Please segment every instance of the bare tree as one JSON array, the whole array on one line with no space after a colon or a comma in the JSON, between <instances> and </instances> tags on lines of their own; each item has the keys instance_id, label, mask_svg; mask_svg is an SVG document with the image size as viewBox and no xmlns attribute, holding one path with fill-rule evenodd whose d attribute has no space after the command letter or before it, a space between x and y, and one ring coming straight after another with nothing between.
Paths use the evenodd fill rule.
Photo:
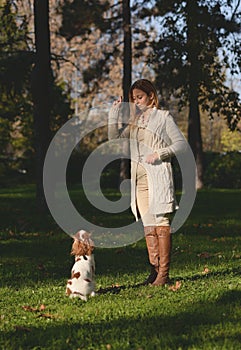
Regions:
<instances>
[{"instance_id":1,"label":"bare tree","mask_svg":"<svg viewBox=\"0 0 241 350\"><path fill-rule=\"evenodd\" d=\"M124 102L128 102L128 98L129 98L128 94L132 79L132 42L131 23L131 19L130 0L123 0L122 5L122 9L123 31L124 38L123 57L123 77L122 82L123 94L123 98ZM120 181L129 178L129 160L122 158L120 166ZM123 112L123 117L124 124L126 121L125 115L128 115L127 105L126 103ZM125 152L129 153L129 147L127 141L124 146L125 148Z\"/></svg>"},{"instance_id":2,"label":"bare tree","mask_svg":"<svg viewBox=\"0 0 241 350\"><path fill-rule=\"evenodd\" d=\"M43 166L45 157L50 140L50 121L51 101L52 75L51 68L50 45L49 18L49 0L34 0L34 16L35 38L35 46L36 50L35 55L35 61L32 80L32 90L34 105L34 118L35 140L36 162L36 190L37 202L39 209L45 208L45 199L43 187Z\"/></svg>"}]
</instances>

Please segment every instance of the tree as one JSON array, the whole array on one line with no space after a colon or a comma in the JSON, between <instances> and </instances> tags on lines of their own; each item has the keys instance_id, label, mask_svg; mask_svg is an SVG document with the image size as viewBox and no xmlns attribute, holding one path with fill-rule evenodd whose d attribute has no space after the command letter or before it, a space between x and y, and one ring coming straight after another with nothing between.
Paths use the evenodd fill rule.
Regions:
<instances>
[{"instance_id":1,"label":"tree","mask_svg":"<svg viewBox=\"0 0 241 350\"><path fill-rule=\"evenodd\" d=\"M131 21L131 16L130 1L128 0L123 0L122 2L123 10L122 8L123 24L124 39L123 56L123 88L122 86L123 92L123 97L125 102L128 102L129 97L128 95L132 80L132 42Z\"/></svg>"},{"instance_id":2,"label":"tree","mask_svg":"<svg viewBox=\"0 0 241 350\"><path fill-rule=\"evenodd\" d=\"M35 63L33 71L32 90L34 105L34 120L35 136L36 158L36 190L37 202L40 209L45 208L45 199L43 185L43 166L45 157L50 141L50 122L51 100L53 80L51 68L50 43L49 22L49 5L48 0L35 0L34 5L35 42L36 50L35 59Z\"/></svg>"},{"instance_id":3,"label":"tree","mask_svg":"<svg viewBox=\"0 0 241 350\"><path fill-rule=\"evenodd\" d=\"M13 170L25 169L29 179L33 176L35 156L34 141L33 100L32 93L38 93L38 82L33 79L35 90L31 90L32 71L34 77L33 67L36 57L34 50L33 40L31 38L33 31L33 24L31 18L31 4L26 0L17 1L4 1L2 7L0 7L1 20L0 25L0 64L1 68L0 73L0 138L1 154L4 159L5 169L6 173ZM56 131L67 119L72 112L70 108L69 97L64 91L63 87L60 83L55 81L53 87L51 97L51 113L50 128L52 133ZM39 174L43 171L40 167L37 172Z\"/></svg>"},{"instance_id":4,"label":"tree","mask_svg":"<svg viewBox=\"0 0 241 350\"><path fill-rule=\"evenodd\" d=\"M122 0L122 10L123 32L124 41L123 52L123 76L122 80L123 100L124 102L128 102L129 98L129 89L131 85L132 79L132 40L131 21L131 17L130 0ZM120 182L130 177L129 172L130 167L129 160L122 158L120 166ZM127 110L127 104L125 104L123 112L123 125L126 121L125 115L129 114ZM129 154L129 145L126 141L123 146L125 149L125 153Z\"/></svg>"},{"instance_id":5,"label":"tree","mask_svg":"<svg viewBox=\"0 0 241 350\"><path fill-rule=\"evenodd\" d=\"M28 99L30 72L30 68L33 61L33 54L28 50L27 39L27 24L24 17L17 17L16 13L12 12L12 1L7 1L0 9L1 18L0 27L0 64L1 68L0 73L0 101L0 110L1 154L3 155L9 153L11 138L11 133L13 130L14 123L18 120L28 119L30 115L31 107L30 99Z\"/></svg>"},{"instance_id":6,"label":"tree","mask_svg":"<svg viewBox=\"0 0 241 350\"><path fill-rule=\"evenodd\" d=\"M173 0L155 1L154 6L145 6L140 12L141 18L154 18L156 22L159 22L160 32L158 40L152 41L153 53L148 62L153 65L156 73L156 84L161 92L168 88L169 93L175 93L184 105L188 102L189 108L188 131L188 139L197 163L197 188L203 187L203 155L200 122L200 107L209 113L210 119L217 113L223 115L232 129L236 128L240 119L240 102L237 93L226 86L224 72L228 69L232 72L234 68L240 72L240 49L234 36L239 33L240 24L236 6L230 18L225 14L221 1ZM234 5L234 1L227 1L226 8ZM228 58L230 50L232 54L232 63ZM223 50L221 59L219 53L220 49Z\"/></svg>"}]
</instances>

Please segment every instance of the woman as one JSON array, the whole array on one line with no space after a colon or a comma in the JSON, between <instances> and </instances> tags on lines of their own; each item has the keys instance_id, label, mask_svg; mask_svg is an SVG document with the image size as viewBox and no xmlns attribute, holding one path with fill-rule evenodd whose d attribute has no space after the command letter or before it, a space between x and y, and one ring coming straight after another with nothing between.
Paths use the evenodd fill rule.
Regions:
<instances>
[{"instance_id":1,"label":"woman","mask_svg":"<svg viewBox=\"0 0 241 350\"><path fill-rule=\"evenodd\" d=\"M130 120L128 125L121 129L118 129L118 120L121 110L122 99L120 98L113 104L109 116L109 125L108 129L109 139L124 138L129 138L130 142L131 162L131 181L132 185L131 196L131 206L133 213L138 221L138 214L140 214L143 224L149 259L151 266L151 272L144 284L151 284L155 286L164 285L169 282L169 273L171 246L171 233L169 216L177 207L174 188L171 161L171 157L179 152L183 152L186 148L186 142L184 137L178 128L169 112L165 110L158 109L158 99L156 90L153 84L149 80L141 79L135 82L131 87L129 92L130 112Z\"/></svg>"}]
</instances>

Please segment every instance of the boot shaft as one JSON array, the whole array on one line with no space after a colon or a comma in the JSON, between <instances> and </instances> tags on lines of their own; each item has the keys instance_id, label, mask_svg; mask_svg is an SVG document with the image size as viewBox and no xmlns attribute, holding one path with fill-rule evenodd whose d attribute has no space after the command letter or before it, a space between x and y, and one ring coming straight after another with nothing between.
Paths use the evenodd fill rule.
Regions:
<instances>
[{"instance_id":1,"label":"boot shaft","mask_svg":"<svg viewBox=\"0 0 241 350\"><path fill-rule=\"evenodd\" d=\"M159 266L158 275L156 279L153 283L153 285L157 286L159 285L163 285L167 283L169 279L170 256L171 254L171 231L170 226L158 226L160 227L156 227L156 233L158 241L159 253Z\"/></svg>"}]
</instances>

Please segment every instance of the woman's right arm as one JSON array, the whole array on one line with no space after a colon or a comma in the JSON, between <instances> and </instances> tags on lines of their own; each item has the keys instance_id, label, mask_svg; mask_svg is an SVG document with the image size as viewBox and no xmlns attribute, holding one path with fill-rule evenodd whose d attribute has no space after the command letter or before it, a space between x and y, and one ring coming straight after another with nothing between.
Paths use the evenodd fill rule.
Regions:
<instances>
[{"instance_id":1,"label":"woman's right arm","mask_svg":"<svg viewBox=\"0 0 241 350\"><path fill-rule=\"evenodd\" d=\"M118 120L120 115L121 107L121 103L120 103L116 105L113 105L109 113L108 120L108 138L109 140L113 139L122 138L129 138L129 126L128 124L123 127L119 129L118 124Z\"/></svg>"}]
</instances>

